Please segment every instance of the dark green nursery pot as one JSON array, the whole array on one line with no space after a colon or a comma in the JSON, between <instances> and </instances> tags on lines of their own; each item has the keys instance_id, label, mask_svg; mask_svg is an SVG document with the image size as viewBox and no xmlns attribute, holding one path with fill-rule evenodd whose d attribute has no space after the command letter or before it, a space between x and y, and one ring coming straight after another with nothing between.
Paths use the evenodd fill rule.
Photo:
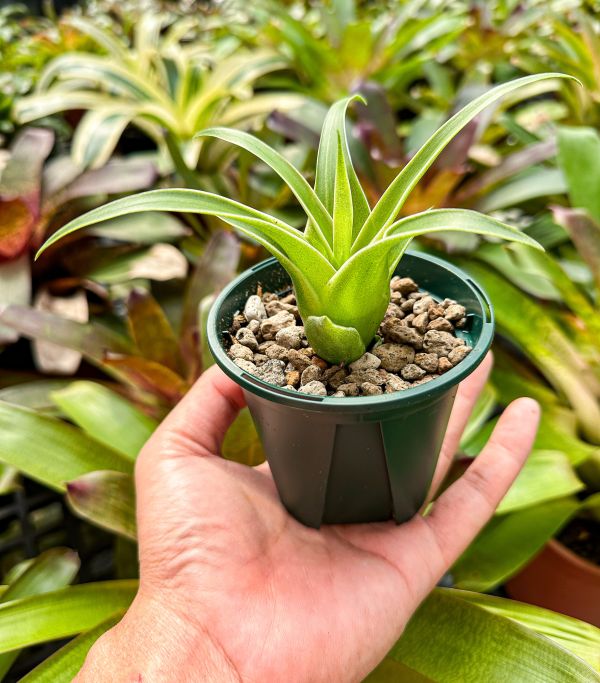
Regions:
<instances>
[{"instance_id":1,"label":"dark green nursery pot","mask_svg":"<svg viewBox=\"0 0 600 683\"><path fill-rule=\"evenodd\" d=\"M372 522L393 519L398 523L411 519L424 503L438 458L458 384L481 363L492 342L494 327L491 304L485 293L466 273L442 260L425 254L406 253L396 273L411 278L436 298L454 298L467 308L467 326L456 333L474 349L463 361L437 379L408 390L376 396L336 398L304 395L269 384L243 371L227 356L224 346L235 313L243 309L246 300L261 284L264 290L278 292L289 290L290 279L276 259L269 259L244 272L221 293L211 311L208 322L208 342L217 363L243 390L262 442L282 502L293 516L306 525L317 528L322 524Z\"/></svg>"}]
</instances>

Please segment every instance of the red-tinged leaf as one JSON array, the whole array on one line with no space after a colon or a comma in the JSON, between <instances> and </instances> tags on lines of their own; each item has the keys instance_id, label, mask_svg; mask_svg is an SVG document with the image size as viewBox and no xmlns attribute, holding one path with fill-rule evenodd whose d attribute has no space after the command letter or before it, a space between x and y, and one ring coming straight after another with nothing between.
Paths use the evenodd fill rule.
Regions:
<instances>
[{"instance_id":1,"label":"red-tinged leaf","mask_svg":"<svg viewBox=\"0 0 600 683\"><path fill-rule=\"evenodd\" d=\"M37 339L32 341L32 348L35 365L43 373L50 374L71 375L76 372L80 364L82 356L80 352L42 339ZM35 310L54 314L63 319L86 323L88 319L88 308L87 297L83 291L79 290L69 296L54 296L43 286L36 295L34 306Z\"/></svg>"},{"instance_id":2,"label":"red-tinged leaf","mask_svg":"<svg viewBox=\"0 0 600 683\"><path fill-rule=\"evenodd\" d=\"M368 106L359 102L355 105L358 121L356 130L368 149L373 159L383 162L390 166L395 167L399 166L404 159L402 143L396 131L396 119L383 87L375 82L365 82L358 87L357 92L363 96L367 102Z\"/></svg>"},{"instance_id":3,"label":"red-tinged leaf","mask_svg":"<svg viewBox=\"0 0 600 683\"><path fill-rule=\"evenodd\" d=\"M10 327L29 339L44 340L79 352L91 362L102 365L107 353L131 353L131 344L126 338L110 329L96 323L81 323L65 319L53 314L22 306L0 307L0 324Z\"/></svg>"},{"instance_id":4,"label":"red-tinged leaf","mask_svg":"<svg viewBox=\"0 0 600 683\"><path fill-rule=\"evenodd\" d=\"M567 230L581 257L590 268L598 287L600 288L600 226L585 209L571 209L558 206L554 206L552 209L556 222Z\"/></svg>"},{"instance_id":5,"label":"red-tinged leaf","mask_svg":"<svg viewBox=\"0 0 600 683\"><path fill-rule=\"evenodd\" d=\"M105 365L115 371L138 389L152 394L164 400L171 405L175 405L189 389L189 384L179 375L163 365L138 356L109 354L104 361Z\"/></svg>"},{"instance_id":6,"label":"red-tinged leaf","mask_svg":"<svg viewBox=\"0 0 600 683\"><path fill-rule=\"evenodd\" d=\"M238 266L240 255L240 245L238 240L231 232L221 231L212 236L204 252L198 261L189 282L184 301L181 328L182 350L187 363L193 368L198 367L198 337L200 333L198 325L198 314L200 302L208 296L216 293L226 285L235 275ZM195 370L193 376L198 374Z\"/></svg>"},{"instance_id":7,"label":"red-tinged leaf","mask_svg":"<svg viewBox=\"0 0 600 683\"><path fill-rule=\"evenodd\" d=\"M123 473L108 471L97 471L85 475L67 484L67 499L76 514L103 528L131 539L136 539L135 504L135 494L132 476Z\"/></svg>"},{"instance_id":8,"label":"red-tinged leaf","mask_svg":"<svg viewBox=\"0 0 600 683\"><path fill-rule=\"evenodd\" d=\"M41 175L44 161L51 151L55 138L51 131L44 129L30 128L22 132L13 144L10 157L2 173L0 181L0 259L12 259L27 248L40 214Z\"/></svg>"},{"instance_id":9,"label":"red-tinged leaf","mask_svg":"<svg viewBox=\"0 0 600 683\"><path fill-rule=\"evenodd\" d=\"M165 366L176 372L181 370L182 364L178 342L171 326L162 308L149 292L139 289L134 289L130 294L127 301L129 331L141 354L145 358Z\"/></svg>"}]
</instances>

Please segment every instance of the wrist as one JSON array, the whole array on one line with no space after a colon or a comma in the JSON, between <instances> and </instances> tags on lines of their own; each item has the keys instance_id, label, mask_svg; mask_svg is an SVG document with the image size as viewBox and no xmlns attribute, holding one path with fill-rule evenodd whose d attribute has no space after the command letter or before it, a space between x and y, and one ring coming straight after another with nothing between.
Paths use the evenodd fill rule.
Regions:
<instances>
[{"instance_id":1,"label":"wrist","mask_svg":"<svg viewBox=\"0 0 600 683\"><path fill-rule=\"evenodd\" d=\"M183 617L160 602L143 598L138 595L123 619L99 639L90 651L83 666L74 683L134 683L150 681L158 683L167 682L208 681L216 683L239 683L241 678L225 652L211 636L209 628L201 624Z\"/></svg>"}]
</instances>

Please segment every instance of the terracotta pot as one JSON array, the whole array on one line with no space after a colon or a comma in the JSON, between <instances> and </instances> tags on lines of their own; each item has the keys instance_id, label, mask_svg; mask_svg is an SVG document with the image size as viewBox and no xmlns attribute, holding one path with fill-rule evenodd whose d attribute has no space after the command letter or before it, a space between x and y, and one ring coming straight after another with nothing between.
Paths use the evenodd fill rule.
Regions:
<instances>
[{"instance_id":1,"label":"terracotta pot","mask_svg":"<svg viewBox=\"0 0 600 683\"><path fill-rule=\"evenodd\" d=\"M506 589L510 597L520 601L536 605L574 617L600 627L600 567L582 558L557 541L552 539L537 556L506 584Z\"/></svg>"}]
</instances>

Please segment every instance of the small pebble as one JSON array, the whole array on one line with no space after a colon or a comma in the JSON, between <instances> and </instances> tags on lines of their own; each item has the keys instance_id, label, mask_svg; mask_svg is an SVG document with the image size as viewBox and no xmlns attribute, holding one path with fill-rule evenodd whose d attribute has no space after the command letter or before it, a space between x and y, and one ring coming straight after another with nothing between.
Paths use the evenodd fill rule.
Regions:
<instances>
[{"instance_id":1,"label":"small pebble","mask_svg":"<svg viewBox=\"0 0 600 683\"><path fill-rule=\"evenodd\" d=\"M415 301L410 299L401 303L400 306L401 310L406 314L407 313L412 312L414 305Z\"/></svg>"},{"instance_id":2,"label":"small pebble","mask_svg":"<svg viewBox=\"0 0 600 683\"><path fill-rule=\"evenodd\" d=\"M276 343L275 341L271 340L270 341L266 341L259 344L258 348L258 352L264 354L268 348Z\"/></svg>"},{"instance_id":3,"label":"small pebble","mask_svg":"<svg viewBox=\"0 0 600 683\"><path fill-rule=\"evenodd\" d=\"M327 396L327 390L325 386L322 382L315 380L303 385L299 388L298 392L301 393L320 396Z\"/></svg>"},{"instance_id":4,"label":"small pebble","mask_svg":"<svg viewBox=\"0 0 600 683\"><path fill-rule=\"evenodd\" d=\"M245 325L247 321L244 315L238 312L234 317L232 322L232 326L230 332L234 334L241 328Z\"/></svg>"},{"instance_id":5,"label":"small pebble","mask_svg":"<svg viewBox=\"0 0 600 683\"><path fill-rule=\"evenodd\" d=\"M446 319L442 317L438 317L430 322L427 327L427 329L432 330L451 332L453 331L453 326L451 322Z\"/></svg>"},{"instance_id":6,"label":"small pebble","mask_svg":"<svg viewBox=\"0 0 600 683\"><path fill-rule=\"evenodd\" d=\"M301 372L311 364L311 358L308 349L299 350L291 349L288 354L289 361L295 368Z\"/></svg>"},{"instance_id":7,"label":"small pebble","mask_svg":"<svg viewBox=\"0 0 600 683\"><path fill-rule=\"evenodd\" d=\"M251 295L247 300L244 309L244 315L247 321L255 320L260 321L267 318L265 307L259 296L255 295Z\"/></svg>"},{"instance_id":8,"label":"small pebble","mask_svg":"<svg viewBox=\"0 0 600 683\"><path fill-rule=\"evenodd\" d=\"M436 354L439 356L448 356L454 347L456 339L449 332L441 331L431 330L426 332L423 339L423 346L425 351Z\"/></svg>"},{"instance_id":9,"label":"small pebble","mask_svg":"<svg viewBox=\"0 0 600 683\"><path fill-rule=\"evenodd\" d=\"M322 374L322 370L318 366L310 364L301 374L301 384L305 385L314 381L321 379Z\"/></svg>"},{"instance_id":10,"label":"small pebble","mask_svg":"<svg viewBox=\"0 0 600 683\"><path fill-rule=\"evenodd\" d=\"M267 348L265 352L267 357L271 359L275 359L284 361L288 362L288 357L289 349L276 343L274 343Z\"/></svg>"},{"instance_id":11,"label":"small pebble","mask_svg":"<svg viewBox=\"0 0 600 683\"><path fill-rule=\"evenodd\" d=\"M289 349L298 349L302 347L302 342L304 335L304 326L290 326L279 330L275 336L275 341L279 344Z\"/></svg>"},{"instance_id":12,"label":"small pebble","mask_svg":"<svg viewBox=\"0 0 600 683\"><path fill-rule=\"evenodd\" d=\"M415 303L413 307L413 311L416 316L420 315L423 313L428 311L430 307L434 304L433 298L429 296L425 296L422 298L418 299Z\"/></svg>"},{"instance_id":13,"label":"small pebble","mask_svg":"<svg viewBox=\"0 0 600 683\"><path fill-rule=\"evenodd\" d=\"M382 333L385 340L402 344L407 344L415 348L421 350L423 343L423 337L418 331L403 324L403 321L393 318L388 318L383 321L381 328Z\"/></svg>"},{"instance_id":14,"label":"small pebble","mask_svg":"<svg viewBox=\"0 0 600 683\"><path fill-rule=\"evenodd\" d=\"M265 304L274 301L278 301L279 297L274 293L270 292L267 292L262 295L262 300Z\"/></svg>"},{"instance_id":15,"label":"small pebble","mask_svg":"<svg viewBox=\"0 0 600 683\"><path fill-rule=\"evenodd\" d=\"M300 382L300 374L297 370L293 370L285 373L286 383L288 385L297 386Z\"/></svg>"},{"instance_id":16,"label":"small pebble","mask_svg":"<svg viewBox=\"0 0 600 683\"><path fill-rule=\"evenodd\" d=\"M332 395L333 398L342 398L346 396L347 395L343 392L338 390L339 391L335 391Z\"/></svg>"},{"instance_id":17,"label":"small pebble","mask_svg":"<svg viewBox=\"0 0 600 683\"><path fill-rule=\"evenodd\" d=\"M390 288L392 291L396 291L402 294L409 294L418 291L418 287L416 283L410 278L406 277L402 278L398 276L394 276L390 282Z\"/></svg>"},{"instance_id":18,"label":"small pebble","mask_svg":"<svg viewBox=\"0 0 600 683\"><path fill-rule=\"evenodd\" d=\"M388 317L404 318L405 314L400 307L396 304L390 303L387 308L385 316Z\"/></svg>"},{"instance_id":19,"label":"small pebble","mask_svg":"<svg viewBox=\"0 0 600 683\"><path fill-rule=\"evenodd\" d=\"M415 355L414 360L415 364L422 368L426 371L431 373L436 372L438 364L438 356L433 353L419 353Z\"/></svg>"},{"instance_id":20,"label":"small pebble","mask_svg":"<svg viewBox=\"0 0 600 683\"><path fill-rule=\"evenodd\" d=\"M255 319L248 321L247 329L255 335L255 338L260 332L260 321Z\"/></svg>"},{"instance_id":21,"label":"small pebble","mask_svg":"<svg viewBox=\"0 0 600 683\"><path fill-rule=\"evenodd\" d=\"M354 383L346 383L338 387L338 392L340 392L347 396L358 396L359 392L359 388L358 384Z\"/></svg>"},{"instance_id":22,"label":"small pebble","mask_svg":"<svg viewBox=\"0 0 600 683\"><path fill-rule=\"evenodd\" d=\"M360 388L364 396L365 395L379 395L383 393L381 386L376 385L369 382L365 382L361 384Z\"/></svg>"},{"instance_id":23,"label":"small pebble","mask_svg":"<svg viewBox=\"0 0 600 683\"><path fill-rule=\"evenodd\" d=\"M462 319L466 314L466 310L464 306L455 303L448 306L445 311L445 318L450 321L456 321Z\"/></svg>"},{"instance_id":24,"label":"small pebble","mask_svg":"<svg viewBox=\"0 0 600 683\"><path fill-rule=\"evenodd\" d=\"M385 389L385 393L391 393L397 391L408 389L410 386L409 382L406 381L396 375L390 374L386 379Z\"/></svg>"},{"instance_id":25,"label":"small pebble","mask_svg":"<svg viewBox=\"0 0 600 683\"><path fill-rule=\"evenodd\" d=\"M472 349L470 346L463 345L465 346L457 346L448 354L448 359L453 366L457 365L461 361L469 354Z\"/></svg>"},{"instance_id":26,"label":"small pebble","mask_svg":"<svg viewBox=\"0 0 600 683\"><path fill-rule=\"evenodd\" d=\"M434 304L428 309L429 319L433 320L440 317L443 317L445 313L445 309L439 304Z\"/></svg>"},{"instance_id":27,"label":"small pebble","mask_svg":"<svg viewBox=\"0 0 600 683\"><path fill-rule=\"evenodd\" d=\"M247 327L245 328L240 328L237 332L235 336L238 343L248 348L253 351L258 351L258 342L253 332Z\"/></svg>"},{"instance_id":28,"label":"small pebble","mask_svg":"<svg viewBox=\"0 0 600 683\"><path fill-rule=\"evenodd\" d=\"M323 370L327 369L327 368L329 364L323 359L317 356L313 356L311 360L311 363L316 366Z\"/></svg>"},{"instance_id":29,"label":"small pebble","mask_svg":"<svg viewBox=\"0 0 600 683\"><path fill-rule=\"evenodd\" d=\"M402 378L408 381L415 381L420 379L427 373L422 368L415 364L413 363L407 365L401 370L401 374Z\"/></svg>"},{"instance_id":30,"label":"small pebble","mask_svg":"<svg viewBox=\"0 0 600 683\"><path fill-rule=\"evenodd\" d=\"M255 375L264 381L279 386L285 386L286 382L284 370L284 364L282 361L274 359L269 359L256 369Z\"/></svg>"},{"instance_id":31,"label":"small pebble","mask_svg":"<svg viewBox=\"0 0 600 683\"><path fill-rule=\"evenodd\" d=\"M384 343L374 349L373 353L379 358L383 369L390 372L398 372L407 364L413 362L415 355L414 349L410 346L401 344L388 343Z\"/></svg>"},{"instance_id":32,"label":"small pebble","mask_svg":"<svg viewBox=\"0 0 600 683\"><path fill-rule=\"evenodd\" d=\"M240 359L248 361L253 361L253 353L251 349L239 343L235 343L229 348L228 355L233 359Z\"/></svg>"},{"instance_id":33,"label":"small pebble","mask_svg":"<svg viewBox=\"0 0 600 683\"><path fill-rule=\"evenodd\" d=\"M367 352L357 360L349 364L349 369L353 372L371 369L377 369L381 364L380 358L375 355L371 353Z\"/></svg>"},{"instance_id":34,"label":"small pebble","mask_svg":"<svg viewBox=\"0 0 600 683\"><path fill-rule=\"evenodd\" d=\"M242 359L238 359L233 360L234 364L235 364L243 370L251 374L256 374L257 370L257 366L252 362Z\"/></svg>"},{"instance_id":35,"label":"small pebble","mask_svg":"<svg viewBox=\"0 0 600 683\"><path fill-rule=\"evenodd\" d=\"M448 358L444 357L440 357L439 359L437 371L441 374L452 368L453 366L451 362Z\"/></svg>"},{"instance_id":36,"label":"small pebble","mask_svg":"<svg viewBox=\"0 0 600 683\"><path fill-rule=\"evenodd\" d=\"M253 361L257 366L261 365L269 359L267 355L259 353L255 353L254 356Z\"/></svg>"},{"instance_id":37,"label":"small pebble","mask_svg":"<svg viewBox=\"0 0 600 683\"><path fill-rule=\"evenodd\" d=\"M278 332L283 328L290 327L295 325L295 319L294 315L287 311L281 311L261 322L260 330L262 335L265 340L273 340Z\"/></svg>"},{"instance_id":38,"label":"small pebble","mask_svg":"<svg viewBox=\"0 0 600 683\"><path fill-rule=\"evenodd\" d=\"M429 315L427 311L425 311L415 317L412 321L412 326L416 329L422 334L426 331L429 321Z\"/></svg>"}]
</instances>

